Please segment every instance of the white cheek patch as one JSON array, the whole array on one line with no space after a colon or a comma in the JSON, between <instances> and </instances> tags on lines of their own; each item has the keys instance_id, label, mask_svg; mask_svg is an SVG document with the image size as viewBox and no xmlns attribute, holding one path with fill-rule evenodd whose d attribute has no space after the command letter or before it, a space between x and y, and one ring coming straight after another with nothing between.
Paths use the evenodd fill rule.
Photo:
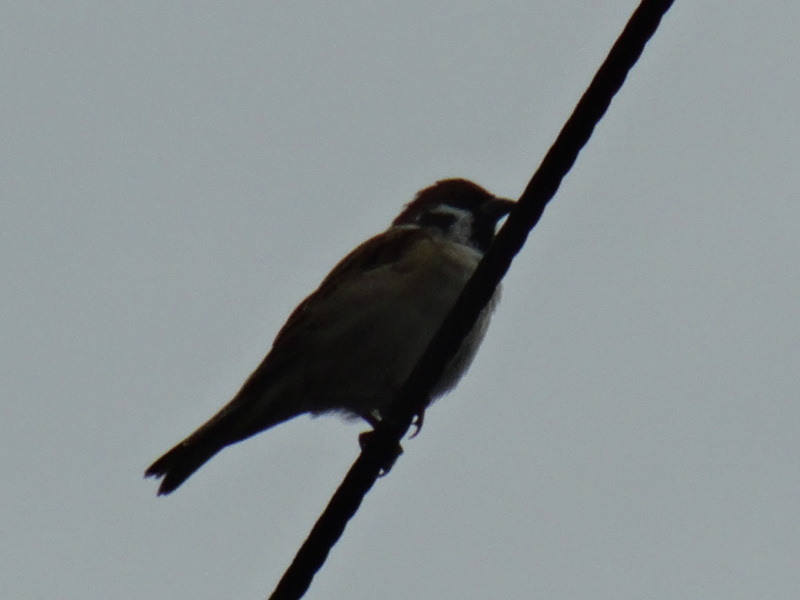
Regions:
<instances>
[{"instance_id":1,"label":"white cheek patch","mask_svg":"<svg viewBox=\"0 0 800 600\"><path fill-rule=\"evenodd\" d=\"M442 233L447 237L458 243L469 244L472 238L473 234L474 217L471 211L446 205L441 205L430 211L432 215L439 215L446 216L450 222L447 227L442 229Z\"/></svg>"}]
</instances>

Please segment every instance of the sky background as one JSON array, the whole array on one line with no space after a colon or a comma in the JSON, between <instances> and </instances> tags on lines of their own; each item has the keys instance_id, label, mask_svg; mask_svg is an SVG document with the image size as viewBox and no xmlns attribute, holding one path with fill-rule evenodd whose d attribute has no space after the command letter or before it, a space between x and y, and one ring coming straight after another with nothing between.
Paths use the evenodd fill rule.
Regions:
<instances>
[{"instance_id":1,"label":"sky background","mask_svg":"<svg viewBox=\"0 0 800 600\"><path fill-rule=\"evenodd\" d=\"M289 312L351 247L383 229L417 190L445 177L466 176L498 194L517 198L637 3L633 1L363 2L5 2L0 10L0 382L0 582L5 596L19 599L266 598L358 452L357 436L366 427L334 418L300 418L221 453L170 497L156 498L156 483L141 478L145 467L225 404L263 356ZM799 3L678 0L506 278L503 300L473 368L457 389L429 410L424 431L368 496L306 598L789 599L800 598L800 224Z\"/></svg>"}]
</instances>

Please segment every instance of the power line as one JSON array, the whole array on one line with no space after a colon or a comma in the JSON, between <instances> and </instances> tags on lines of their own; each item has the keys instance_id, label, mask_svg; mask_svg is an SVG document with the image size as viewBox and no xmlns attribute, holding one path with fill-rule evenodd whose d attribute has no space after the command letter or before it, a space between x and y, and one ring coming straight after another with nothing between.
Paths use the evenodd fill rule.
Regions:
<instances>
[{"instance_id":1,"label":"power line","mask_svg":"<svg viewBox=\"0 0 800 600\"><path fill-rule=\"evenodd\" d=\"M674 0L643 0L634 12L564 126L456 303L388 410L381 425L365 439L361 455L353 464L272 594L269 600L297 600L303 596L335 543L386 465L391 465L400 451L399 442L407 432L415 415L426 405L430 392L468 333L535 225L602 117Z\"/></svg>"}]
</instances>

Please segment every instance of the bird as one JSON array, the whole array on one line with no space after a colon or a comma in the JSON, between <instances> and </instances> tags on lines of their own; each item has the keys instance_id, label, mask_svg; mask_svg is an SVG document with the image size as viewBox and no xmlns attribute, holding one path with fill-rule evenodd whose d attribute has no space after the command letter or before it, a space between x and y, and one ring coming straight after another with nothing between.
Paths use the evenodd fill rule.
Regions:
<instances>
[{"instance_id":1,"label":"bird","mask_svg":"<svg viewBox=\"0 0 800 600\"><path fill-rule=\"evenodd\" d=\"M222 449L302 414L338 413L346 418L361 418L374 428L380 424L386 409L410 373L494 239L499 221L509 213L516 202L495 196L470 180L456 178L440 180L417 193L385 231L367 240L344 257L323 280L317 289L297 306L278 333L268 353L231 401L189 436L154 462L144 475L161 480L157 495L169 494ZM500 291L496 292L434 387L425 406L451 389L470 365L485 334ZM415 419L418 434L424 415L424 408Z\"/></svg>"}]
</instances>

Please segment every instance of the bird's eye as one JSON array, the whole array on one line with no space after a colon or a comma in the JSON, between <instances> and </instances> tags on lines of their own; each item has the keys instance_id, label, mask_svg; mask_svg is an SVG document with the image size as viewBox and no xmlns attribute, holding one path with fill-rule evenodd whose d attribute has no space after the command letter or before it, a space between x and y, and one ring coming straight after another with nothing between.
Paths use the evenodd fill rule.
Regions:
<instances>
[{"instance_id":1,"label":"bird's eye","mask_svg":"<svg viewBox=\"0 0 800 600\"><path fill-rule=\"evenodd\" d=\"M435 228L446 231L456 222L456 216L453 214L437 212L425 212L420 215L417 222L422 226Z\"/></svg>"}]
</instances>

